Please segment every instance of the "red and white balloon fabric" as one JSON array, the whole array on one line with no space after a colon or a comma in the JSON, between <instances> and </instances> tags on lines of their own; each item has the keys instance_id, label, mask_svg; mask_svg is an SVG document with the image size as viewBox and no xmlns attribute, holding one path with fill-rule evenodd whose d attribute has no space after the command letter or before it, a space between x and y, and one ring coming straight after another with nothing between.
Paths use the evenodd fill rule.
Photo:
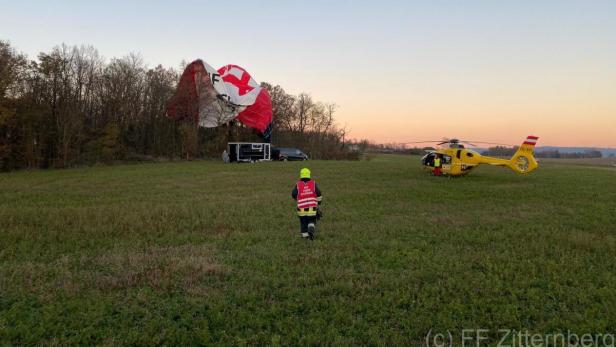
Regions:
<instances>
[{"instance_id":1,"label":"red and white balloon fabric","mask_svg":"<svg viewBox=\"0 0 616 347\"><path fill-rule=\"evenodd\" d=\"M261 87L250 75L246 70L236 65L227 65L217 70L201 60L196 60L187 66L180 79L175 94L167 104L167 116L178 120L189 119L203 127L216 127L235 119L250 127L254 128L266 136L269 131L272 118L272 108L271 99L266 89Z\"/></svg>"}]
</instances>

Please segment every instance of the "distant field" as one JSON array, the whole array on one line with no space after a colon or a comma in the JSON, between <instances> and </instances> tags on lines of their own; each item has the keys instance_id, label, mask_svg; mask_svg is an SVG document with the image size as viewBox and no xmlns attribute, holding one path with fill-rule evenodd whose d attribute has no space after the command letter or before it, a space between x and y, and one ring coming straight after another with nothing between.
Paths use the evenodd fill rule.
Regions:
<instances>
[{"instance_id":1,"label":"distant field","mask_svg":"<svg viewBox=\"0 0 616 347\"><path fill-rule=\"evenodd\" d=\"M541 163L566 164L569 165L571 164L576 165L603 166L613 167L616 168L616 157L604 157L602 158L590 158L568 159L542 158L540 160Z\"/></svg>"},{"instance_id":2,"label":"distant field","mask_svg":"<svg viewBox=\"0 0 616 347\"><path fill-rule=\"evenodd\" d=\"M497 329L513 329L537 332L616 333L616 170L542 161L542 167L526 177L495 167L483 167L461 179L432 178L420 170L417 157L379 156L367 162L315 161L307 162L324 193L324 217L315 242L300 239L290 192L302 163L225 164L207 161L117 166L0 174L0 345L326 345L419 345L427 334L450 331L457 340L463 329L489 329L490 344L498 342Z\"/></svg>"}]
</instances>

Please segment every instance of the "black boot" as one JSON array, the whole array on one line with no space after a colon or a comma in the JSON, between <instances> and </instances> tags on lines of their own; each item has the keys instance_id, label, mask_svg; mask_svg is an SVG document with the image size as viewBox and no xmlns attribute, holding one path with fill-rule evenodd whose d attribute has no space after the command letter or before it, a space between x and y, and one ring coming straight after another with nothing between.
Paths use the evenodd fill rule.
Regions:
<instances>
[{"instance_id":1,"label":"black boot","mask_svg":"<svg viewBox=\"0 0 616 347\"><path fill-rule=\"evenodd\" d=\"M314 240L315 235L316 231L316 227L314 223L309 223L308 226L308 233L310 240Z\"/></svg>"}]
</instances>

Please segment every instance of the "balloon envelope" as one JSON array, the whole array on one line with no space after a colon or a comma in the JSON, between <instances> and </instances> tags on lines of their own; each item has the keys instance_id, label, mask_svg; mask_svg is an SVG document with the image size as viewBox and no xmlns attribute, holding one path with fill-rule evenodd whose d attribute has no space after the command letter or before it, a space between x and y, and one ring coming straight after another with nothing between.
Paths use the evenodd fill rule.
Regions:
<instances>
[{"instance_id":1,"label":"balloon envelope","mask_svg":"<svg viewBox=\"0 0 616 347\"><path fill-rule=\"evenodd\" d=\"M167 116L177 120L190 120L202 127L216 127L235 119L250 127L254 128L263 133L267 132L272 121L272 110L271 99L266 89L261 87L250 75L246 70L236 65L227 65L217 70L201 60L196 60L187 66L180 79L175 94L167 104Z\"/></svg>"}]
</instances>

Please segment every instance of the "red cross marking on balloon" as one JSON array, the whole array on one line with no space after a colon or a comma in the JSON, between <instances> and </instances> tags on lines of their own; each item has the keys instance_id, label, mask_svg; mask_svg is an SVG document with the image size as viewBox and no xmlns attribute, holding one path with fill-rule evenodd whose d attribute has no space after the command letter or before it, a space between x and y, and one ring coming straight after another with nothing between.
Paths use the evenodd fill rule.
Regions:
<instances>
[{"instance_id":1,"label":"red cross marking on balloon","mask_svg":"<svg viewBox=\"0 0 616 347\"><path fill-rule=\"evenodd\" d=\"M250 78L251 78L249 74L243 71L242 78L238 79L234 74L228 73L221 78L226 82L234 85L238 88L238 92L240 96L252 91L255 88L249 85Z\"/></svg>"}]
</instances>

